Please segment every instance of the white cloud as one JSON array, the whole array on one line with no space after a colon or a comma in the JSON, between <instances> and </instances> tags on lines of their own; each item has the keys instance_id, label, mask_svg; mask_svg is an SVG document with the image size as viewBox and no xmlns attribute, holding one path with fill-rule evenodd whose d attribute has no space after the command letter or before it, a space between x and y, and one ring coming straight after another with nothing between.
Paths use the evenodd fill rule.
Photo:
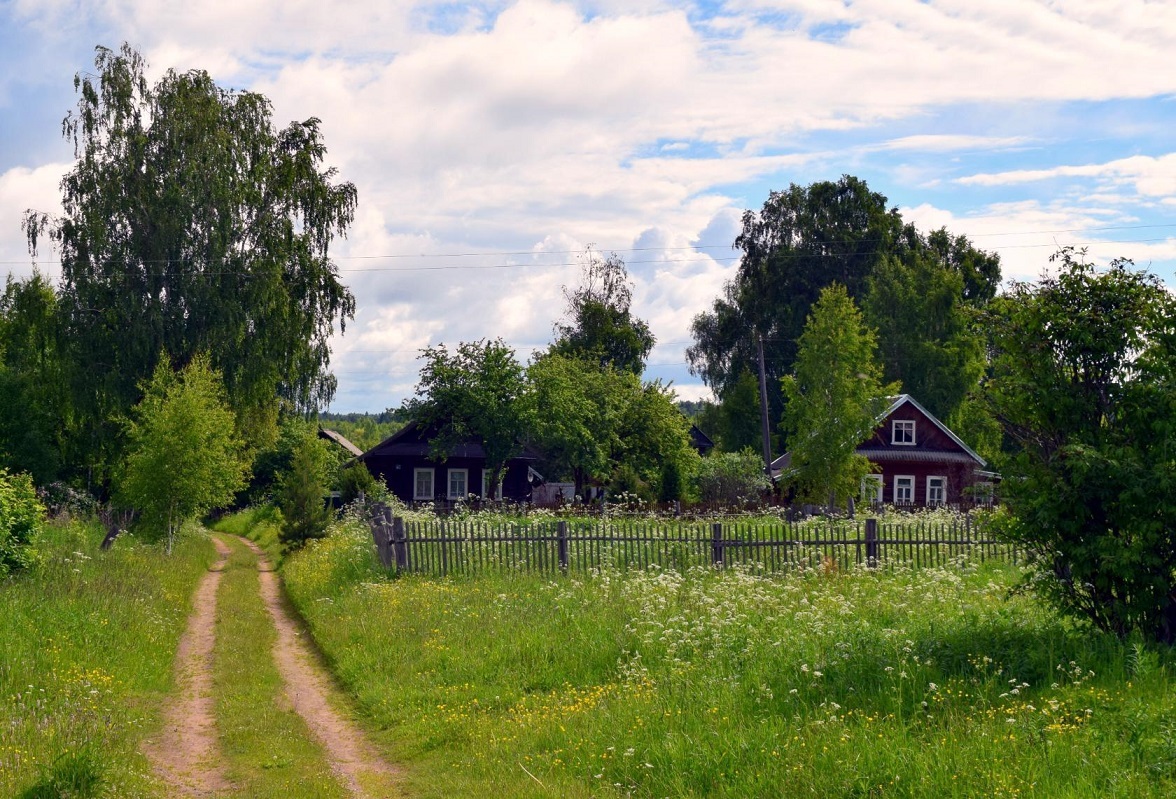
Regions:
<instances>
[{"instance_id":1,"label":"white cloud","mask_svg":"<svg viewBox=\"0 0 1176 799\"><path fill-rule=\"evenodd\" d=\"M61 212L59 182L71 165L61 164L50 164L32 169L18 166L0 174L0 258L4 271L20 276L31 274L32 262L21 227L25 211L30 210L55 215ZM60 271L55 261L57 256L47 240L41 240L37 259L43 273L53 275Z\"/></svg>"},{"instance_id":2,"label":"white cloud","mask_svg":"<svg viewBox=\"0 0 1176 799\"><path fill-rule=\"evenodd\" d=\"M168 67L209 69L222 84L261 91L273 100L277 122L320 116L331 163L360 188L360 216L335 253L360 303L359 316L334 350L342 387L337 407L374 408L392 403L416 380L416 347L500 335L524 356L547 340L564 303L559 288L580 274L573 255L589 242L631 261L636 306L660 339L653 362L681 362L691 318L710 304L734 270L732 242L743 203L758 205L765 183L825 169L829 178L874 158L900 183L983 195L983 207L916 205L903 212L925 228L945 225L1001 252L1007 276L1035 276L1054 246L1082 235L1035 233L1113 225L1140 213L1141 201L1169 208L1176 193L1176 156L1107 158L1103 164L1056 166L1046 161L1050 144L1033 126L1063 102L1175 94L1176 7L1141 0L991 3L968 0L739 0L723 4L709 17L700 6L665 1L386 2L109 0L96 4L15 0L10 15L21 30L56 36L114 32L143 48L156 74ZM62 165L52 165L0 175L0 254L27 260L19 231L2 220L30 206L52 210ZM963 170L949 159L1015 150L1031 143L1044 147L1023 169L1005 170L999 160L954 183ZM1056 178L1077 184L1063 196L1025 199L1012 191ZM982 111L956 124L947 110L972 104ZM1024 201L992 204L992 191L1002 189ZM487 253L481 258L441 258L469 252ZM667 248L632 253L632 245ZM435 269L456 266L526 268Z\"/></svg>"}]
</instances>

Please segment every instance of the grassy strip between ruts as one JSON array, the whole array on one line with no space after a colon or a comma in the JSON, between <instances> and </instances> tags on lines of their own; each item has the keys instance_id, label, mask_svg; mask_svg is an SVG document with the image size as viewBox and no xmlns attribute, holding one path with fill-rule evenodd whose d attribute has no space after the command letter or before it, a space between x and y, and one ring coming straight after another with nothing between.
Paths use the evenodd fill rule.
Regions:
<instances>
[{"instance_id":1,"label":"grassy strip between ruts","mask_svg":"<svg viewBox=\"0 0 1176 799\"><path fill-rule=\"evenodd\" d=\"M218 600L214 660L214 679L218 727L227 775L236 787L231 795L256 799L341 799L349 794L333 775L323 753L303 721L290 704L272 656L276 630L260 597L256 556L238 540L225 536L233 551L225 567Z\"/></svg>"},{"instance_id":2,"label":"grassy strip between ruts","mask_svg":"<svg viewBox=\"0 0 1176 799\"><path fill-rule=\"evenodd\" d=\"M375 565L366 528L345 524L285 562L286 588L340 677L409 772L409 786L419 796L655 796L1164 797L1176 794L1176 695L1173 691L1173 654L1074 628L1029 596L1009 592L1021 576L1009 565L959 563L950 568L841 573L818 569L773 577L739 570L607 573L580 579L518 574L462 579L389 578Z\"/></svg>"},{"instance_id":3,"label":"grassy strip between ruts","mask_svg":"<svg viewBox=\"0 0 1176 799\"><path fill-rule=\"evenodd\" d=\"M142 740L158 726L160 705L173 686L172 666L177 642L185 627L194 588L216 556L208 538L186 531L169 557L157 546L141 544L130 536L121 537L107 553L97 548L104 532L100 526L77 522L47 526L34 543L37 562L31 570L0 582L0 782L0 795L26 798L107 796L116 797L163 796L139 748Z\"/></svg>"}]
</instances>

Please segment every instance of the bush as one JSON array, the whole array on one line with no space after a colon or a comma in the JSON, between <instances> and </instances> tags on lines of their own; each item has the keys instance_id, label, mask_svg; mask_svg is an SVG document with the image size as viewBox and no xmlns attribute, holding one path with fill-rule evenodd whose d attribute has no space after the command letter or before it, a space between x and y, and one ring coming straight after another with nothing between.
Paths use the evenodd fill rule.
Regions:
<instances>
[{"instance_id":1,"label":"bush","mask_svg":"<svg viewBox=\"0 0 1176 799\"><path fill-rule=\"evenodd\" d=\"M696 478L698 493L703 502L722 503L736 505L758 502L771 487L771 482L765 474L762 458L749 450L738 453L717 453L701 459Z\"/></svg>"},{"instance_id":2,"label":"bush","mask_svg":"<svg viewBox=\"0 0 1176 799\"><path fill-rule=\"evenodd\" d=\"M26 474L10 474L6 469L0 468L0 577L29 565L28 543L44 518L45 510L38 498L30 476Z\"/></svg>"}]
</instances>

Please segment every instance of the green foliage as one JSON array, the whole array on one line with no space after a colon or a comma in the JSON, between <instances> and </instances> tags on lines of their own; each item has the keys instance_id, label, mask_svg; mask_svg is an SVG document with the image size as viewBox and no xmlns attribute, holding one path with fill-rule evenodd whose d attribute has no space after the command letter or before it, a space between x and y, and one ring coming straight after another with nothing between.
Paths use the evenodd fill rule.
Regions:
<instances>
[{"instance_id":1,"label":"green foliage","mask_svg":"<svg viewBox=\"0 0 1176 799\"><path fill-rule=\"evenodd\" d=\"M280 475L277 494L277 501L283 517L280 540L289 549L301 547L309 539L323 537L331 515L325 503L328 485L328 473L330 456L325 443L313 433L309 432L299 440L292 453L289 469Z\"/></svg>"},{"instance_id":2,"label":"green foliage","mask_svg":"<svg viewBox=\"0 0 1176 799\"><path fill-rule=\"evenodd\" d=\"M408 420L396 418L400 415L386 411L378 414L362 413L334 414L330 413L320 413L319 423L324 427L338 432L362 450L367 451L404 427Z\"/></svg>"},{"instance_id":3,"label":"green foliage","mask_svg":"<svg viewBox=\"0 0 1176 799\"><path fill-rule=\"evenodd\" d=\"M867 291L862 306L865 319L876 331L885 380L900 382L904 389L940 419L949 419L962 406L969 392L977 387L985 367L981 337L969 323L965 311L964 275L939 261L932 249L913 253L904 261L889 255L882 258L867 281Z\"/></svg>"},{"instance_id":4,"label":"green foliage","mask_svg":"<svg viewBox=\"0 0 1176 799\"><path fill-rule=\"evenodd\" d=\"M993 295L1000 281L999 258L976 250L963 238L942 230L923 236L894 209L887 209L887 197L870 190L864 181L846 174L837 181L824 181L772 193L759 212L746 211L735 245L743 254L737 274L709 310L695 317L691 326L695 342L686 352L693 373L700 375L719 397L726 397L748 365L756 362L756 334L764 335L769 406L774 411L783 407L780 378L792 372L805 322L822 290L834 282L844 286L849 296L862 304L870 290L870 278L887 259L921 270L935 264L936 283L947 285L949 272L962 278L952 279L953 301L980 306ZM899 365L897 354L906 339L926 343L932 350L955 347L946 332L930 329L920 316L899 308L891 308L897 319L883 344L895 348L895 358L887 367ZM887 309L879 304L869 323L879 325ZM927 380L950 383L955 377L938 375ZM886 370L884 380L899 379L903 376ZM906 277L894 290L905 292Z\"/></svg>"},{"instance_id":5,"label":"green foliage","mask_svg":"<svg viewBox=\"0 0 1176 799\"><path fill-rule=\"evenodd\" d=\"M835 284L823 290L809 317L800 340L794 374L783 379L782 386L787 401L783 426L787 433L792 466L788 479L796 485L799 499L821 503L832 495L841 498L857 495L862 478L871 471L869 462L854 451L874 428L886 395L897 393L898 385L881 386L881 369L876 360L877 347L875 333L865 325L862 315L843 286Z\"/></svg>"},{"instance_id":6,"label":"green foliage","mask_svg":"<svg viewBox=\"0 0 1176 799\"><path fill-rule=\"evenodd\" d=\"M1176 642L1176 422L1176 301L1159 279L1118 260L1103 271L1084 261L1083 254L1066 248L1053 257L1059 272L1034 284L1016 283L993 304L988 326L994 358L987 396L1015 450L1002 465L1002 493L1015 517L1010 534L1031 549L1038 576L1035 584L1055 599L1062 608L1122 637L1136 631L1149 641Z\"/></svg>"},{"instance_id":7,"label":"green foliage","mask_svg":"<svg viewBox=\"0 0 1176 799\"><path fill-rule=\"evenodd\" d=\"M31 558L28 546L32 537L43 522L45 510L38 498L29 475L21 473L11 474L4 468L0 468L0 579L12 571L22 569L30 564Z\"/></svg>"},{"instance_id":8,"label":"green foliage","mask_svg":"<svg viewBox=\"0 0 1176 799\"><path fill-rule=\"evenodd\" d=\"M695 455L689 446L689 422L679 411L672 392L658 382L643 383L637 374L551 352L538 357L527 370L526 417L531 421L531 437L548 459L548 466L557 476L571 476L580 495L586 484L612 483L615 492L620 468L626 468L622 483L647 500L664 494L663 477L670 473L672 481L689 472Z\"/></svg>"},{"instance_id":9,"label":"green foliage","mask_svg":"<svg viewBox=\"0 0 1176 799\"><path fill-rule=\"evenodd\" d=\"M771 490L771 481L765 473L763 458L753 450L715 453L701 459L698 465L695 479L699 497L704 502L738 506L758 502Z\"/></svg>"},{"instance_id":10,"label":"green foliage","mask_svg":"<svg viewBox=\"0 0 1176 799\"><path fill-rule=\"evenodd\" d=\"M328 256L329 245L353 222L357 194L353 184L335 182L335 170L322 167L326 154L318 118L274 129L270 100L257 93L223 90L204 71L168 72L149 87L142 56L126 44L118 52L97 47L94 73L79 73L74 82L79 94L77 111L65 118L63 133L74 146L78 161L62 182L63 215L58 219L30 212L24 221L32 251L47 236L61 252L60 309L81 443L90 464L99 465L120 448L108 420L124 414L141 399L140 384L151 376L163 351L182 366L201 352L210 353L244 437L253 445L266 443L279 397L286 407L301 410L327 404L336 384L327 370L333 326L353 317L355 304Z\"/></svg>"},{"instance_id":11,"label":"green foliage","mask_svg":"<svg viewBox=\"0 0 1176 799\"><path fill-rule=\"evenodd\" d=\"M485 451L487 468L491 470L491 485L497 485L501 480L508 460L521 452L523 437L527 427L523 397L525 389L524 369L516 360L514 351L499 339L494 341L462 342L452 354L444 344L423 350L424 365L421 370L414 398L409 404L417 423L427 430L436 432L431 444L433 457L444 461L457 446L471 440L479 442Z\"/></svg>"},{"instance_id":12,"label":"green foliage","mask_svg":"<svg viewBox=\"0 0 1176 799\"><path fill-rule=\"evenodd\" d=\"M375 478L363 463L354 463L340 471L339 488L343 504L350 504L361 496L374 500L387 491L386 486Z\"/></svg>"},{"instance_id":13,"label":"green foliage","mask_svg":"<svg viewBox=\"0 0 1176 799\"><path fill-rule=\"evenodd\" d=\"M632 288L624 262L615 253L604 259L589 249L584 256L582 285L573 290L563 288L568 304L567 313L568 321L555 326L557 338L550 348L552 353L576 360L594 362L602 369L610 368L639 375L643 373L645 361L655 342L655 338L646 322L631 315Z\"/></svg>"},{"instance_id":14,"label":"green foliage","mask_svg":"<svg viewBox=\"0 0 1176 799\"><path fill-rule=\"evenodd\" d=\"M37 271L28 278L19 281L9 276L0 303L0 406L7 410L0 419L0 463L16 470L30 472L37 483L43 485L53 481L61 471L63 447L72 421L60 344L60 321L56 294L48 280Z\"/></svg>"},{"instance_id":15,"label":"green foliage","mask_svg":"<svg viewBox=\"0 0 1176 799\"><path fill-rule=\"evenodd\" d=\"M537 358L527 369L528 390L526 395L527 417L532 420L530 434L545 456L553 477L570 476L575 483L577 494L583 494L584 485L606 481L615 467L614 455L620 448L620 420L633 391L639 390L640 382L634 375L563 356L557 353L550 353Z\"/></svg>"},{"instance_id":16,"label":"green foliage","mask_svg":"<svg viewBox=\"0 0 1176 799\"><path fill-rule=\"evenodd\" d=\"M718 427L717 436L722 449L727 452L738 452L747 448L762 449L761 403L757 376L750 371L745 369L722 396L717 415Z\"/></svg>"},{"instance_id":17,"label":"green foliage","mask_svg":"<svg viewBox=\"0 0 1176 799\"><path fill-rule=\"evenodd\" d=\"M199 516L213 508L227 504L245 484L248 474L248 463L242 442L236 437L233 413L226 403L220 378L203 355L197 355L178 373L172 371L165 358L161 358L128 427L129 452L116 484L118 500L140 512L140 526L153 535L166 535L170 553L177 528L185 521Z\"/></svg>"}]
</instances>

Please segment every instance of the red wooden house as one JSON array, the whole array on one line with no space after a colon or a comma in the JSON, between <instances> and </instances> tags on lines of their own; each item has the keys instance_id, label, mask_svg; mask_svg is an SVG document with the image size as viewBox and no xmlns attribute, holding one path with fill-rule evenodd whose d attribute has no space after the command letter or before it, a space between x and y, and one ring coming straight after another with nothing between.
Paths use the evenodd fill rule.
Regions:
<instances>
[{"instance_id":1,"label":"red wooden house","mask_svg":"<svg viewBox=\"0 0 1176 799\"><path fill-rule=\"evenodd\" d=\"M862 499L867 502L900 505L983 504L991 502L993 485L999 478L994 472L985 471L986 461L966 444L944 424L908 394L892 397L888 408L878 417L876 429L856 450L877 468L863 481ZM791 465L791 455L786 453L772 463L773 479L786 475Z\"/></svg>"}]
</instances>

